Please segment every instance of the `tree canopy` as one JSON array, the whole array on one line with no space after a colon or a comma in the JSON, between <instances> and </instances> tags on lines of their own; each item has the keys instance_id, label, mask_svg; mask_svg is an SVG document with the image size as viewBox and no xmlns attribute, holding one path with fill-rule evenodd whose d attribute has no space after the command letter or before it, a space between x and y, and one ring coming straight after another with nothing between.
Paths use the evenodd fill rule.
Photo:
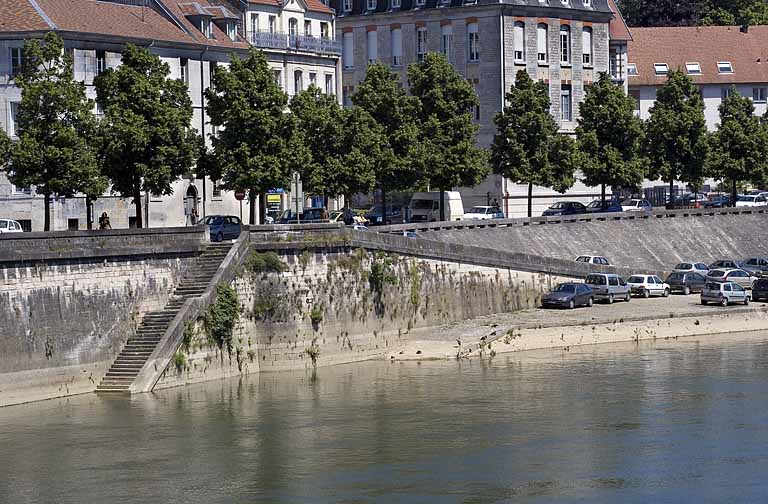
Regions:
<instances>
[{"instance_id":1,"label":"tree canopy","mask_svg":"<svg viewBox=\"0 0 768 504\"><path fill-rule=\"evenodd\" d=\"M10 146L3 140L2 150L10 151L9 179L17 186L36 186L37 193L43 194L45 204L44 231L50 230L50 198L55 195L70 197L80 192L92 197L100 196L107 188L107 180L101 173L94 142L96 136L97 124L94 114L94 102L86 97L84 84L74 80L71 57L65 52L62 39L50 31L43 40L33 39L26 42L24 49L24 64L21 74L15 76L16 84L21 90L21 101L17 114L17 142Z\"/></svg>"},{"instance_id":2,"label":"tree canopy","mask_svg":"<svg viewBox=\"0 0 768 504\"><path fill-rule=\"evenodd\" d=\"M605 205L606 186L619 187L637 187L642 183L646 170L645 161L642 155L643 123L634 113L634 99L626 95L621 88L615 85L606 73L602 73L597 82L587 87L585 97L579 108L580 114L576 131L579 147L584 156L584 163L581 169L584 183L590 186L601 186L602 201Z\"/></svg>"},{"instance_id":3,"label":"tree canopy","mask_svg":"<svg viewBox=\"0 0 768 504\"><path fill-rule=\"evenodd\" d=\"M413 159L414 167L421 177L423 186L428 183L441 191L440 220L444 220L445 214L443 192L459 186L475 186L489 174L485 150L476 147L476 136L479 126L473 123L473 112L479 101L474 89L466 79L460 75L441 53L428 53L422 61L411 65L408 70L411 94L419 101L416 116L420 131L419 149Z\"/></svg>"},{"instance_id":4,"label":"tree canopy","mask_svg":"<svg viewBox=\"0 0 768 504\"><path fill-rule=\"evenodd\" d=\"M141 192L159 195L172 194L172 184L183 174L193 168L201 147L199 137L190 127L193 111L186 85L181 80L171 79L169 66L147 50L128 44L125 49L120 66L106 71L94 79L98 102L104 112L100 137L105 170L112 182L112 190L126 197L134 197L137 227L143 227Z\"/></svg>"},{"instance_id":5,"label":"tree canopy","mask_svg":"<svg viewBox=\"0 0 768 504\"><path fill-rule=\"evenodd\" d=\"M493 171L515 182L528 184L528 216L532 217L532 190L534 185L552 188L561 193L570 188L575 183L574 173L578 156L573 140L558 133L558 125L550 112L550 103L547 84L540 81L534 82L525 70L520 70L517 75L515 83L506 97L507 104L501 113L497 114L494 119L497 129L491 149L491 164Z\"/></svg>"},{"instance_id":6,"label":"tree canopy","mask_svg":"<svg viewBox=\"0 0 768 504\"><path fill-rule=\"evenodd\" d=\"M688 1L672 0L618 0L618 5L629 26L684 26L707 25L753 25L768 24L768 3L763 0L692 0Z\"/></svg>"}]
</instances>

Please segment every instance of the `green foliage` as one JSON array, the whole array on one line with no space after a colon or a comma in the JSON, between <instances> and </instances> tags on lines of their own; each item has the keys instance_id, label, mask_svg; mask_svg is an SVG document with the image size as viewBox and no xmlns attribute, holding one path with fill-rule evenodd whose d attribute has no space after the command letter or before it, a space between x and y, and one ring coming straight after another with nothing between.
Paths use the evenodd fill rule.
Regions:
<instances>
[{"instance_id":1,"label":"green foliage","mask_svg":"<svg viewBox=\"0 0 768 504\"><path fill-rule=\"evenodd\" d=\"M85 84L74 80L71 57L64 51L64 42L53 32L49 32L42 42L38 39L30 39L25 43L23 72L15 78L17 86L21 89L21 98L17 118L19 140L11 146L7 141L7 135L0 143L0 157L6 161L10 152L9 179L17 186L35 185L37 193L45 195L45 213L44 230L50 230L50 198L55 195L70 197L79 192L94 198L101 195L107 189L107 179L101 174L95 142L97 127L97 122L93 113L94 102L86 97Z\"/></svg>"},{"instance_id":2,"label":"green foliage","mask_svg":"<svg viewBox=\"0 0 768 504\"><path fill-rule=\"evenodd\" d=\"M410 302L414 310L417 310L420 304L420 296L422 281L421 271L416 263L410 265L409 269L410 285Z\"/></svg>"},{"instance_id":3,"label":"green foliage","mask_svg":"<svg viewBox=\"0 0 768 504\"><path fill-rule=\"evenodd\" d=\"M185 354L179 351L175 353L173 360L174 365L178 374L182 373L188 366L187 361Z\"/></svg>"},{"instance_id":4,"label":"green foliage","mask_svg":"<svg viewBox=\"0 0 768 504\"><path fill-rule=\"evenodd\" d=\"M128 44L123 53L121 66L109 69L94 79L98 102L104 111L100 138L105 169L112 183L112 191L134 199L138 227L142 227L141 191L157 195L168 195L172 193L172 184L183 174L193 167L201 149L200 138L190 126L193 114L191 101L185 84L180 80L172 79L169 66L147 50Z\"/></svg>"},{"instance_id":5,"label":"green foliage","mask_svg":"<svg viewBox=\"0 0 768 504\"><path fill-rule=\"evenodd\" d=\"M246 271L253 274L264 273L281 273L287 271L288 267L282 260L278 254L274 252L263 252L252 251L246 260L244 266Z\"/></svg>"},{"instance_id":6,"label":"green foliage","mask_svg":"<svg viewBox=\"0 0 768 504\"><path fill-rule=\"evenodd\" d=\"M487 177L489 171L485 151L476 146L476 136L479 126L473 123L472 112L479 102L473 87L441 53L429 53L421 62L409 65L408 74L411 94L418 100L417 119L420 131L418 146L413 159L413 166L420 175L422 187L428 184L444 191L461 186L475 186ZM440 218L444 221L444 208L441 207Z\"/></svg>"},{"instance_id":7,"label":"green foliage","mask_svg":"<svg viewBox=\"0 0 768 504\"><path fill-rule=\"evenodd\" d=\"M314 338L311 344L305 351L305 354L309 357L314 367L316 367L318 359L320 355L320 348L317 344L316 338L315 340Z\"/></svg>"},{"instance_id":8,"label":"green foliage","mask_svg":"<svg viewBox=\"0 0 768 504\"><path fill-rule=\"evenodd\" d=\"M515 84L506 96L507 106L494 119L497 129L491 149L491 162L494 172L519 183L527 183L529 187L528 216L532 216L532 185L547 187L563 193L575 183L574 173L578 162L578 153L573 140L558 134L558 126L550 112L550 102L548 94L548 86L542 82L534 82L526 72L521 70L517 75Z\"/></svg>"},{"instance_id":9,"label":"green foliage","mask_svg":"<svg viewBox=\"0 0 768 504\"><path fill-rule=\"evenodd\" d=\"M678 0L619 0L618 5L630 26L682 26L705 25L759 25L768 24L768 4L763 0L690 0L682 2Z\"/></svg>"},{"instance_id":10,"label":"green foliage","mask_svg":"<svg viewBox=\"0 0 768 504\"><path fill-rule=\"evenodd\" d=\"M703 179L705 163L708 151L708 132L704 115L704 103L697 86L692 82L691 78L680 71L676 70L671 72L666 83L658 90L656 102L650 111L650 117L646 124L645 148L649 161L649 179L660 178L669 183L671 195L676 179L697 187Z\"/></svg>"},{"instance_id":11,"label":"green foliage","mask_svg":"<svg viewBox=\"0 0 768 504\"><path fill-rule=\"evenodd\" d=\"M229 286L220 285L217 289L217 296L215 301L208 309L204 317L204 325L209 338L212 341L222 350L226 349L229 355L232 351L232 339L234 328L239 319L241 311L237 294L233 288Z\"/></svg>"},{"instance_id":12,"label":"green foliage","mask_svg":"<svg viewBox=\"0 0 768 504\"><path fill-rule=\"evenodd\" d=\"M253 47L245 60L233 55L229 68L218 68L212 76L212 86L205 91L211 125L220 129L218 135L212 138L215 166L211 168L211 177L219 180L226 189L248 189L252 200L258 195L276 187L285 187L289 184L291 172L299 170L310 161L310 155L300 131L296 127L294 116L287 113L287 97L275 80L265 54ZM254 205L251 205L251 223L254 224Z\"/></svg>"},{"instance_id":13,"label":"green foliage","mask_svg":"<svg viewBox=\"0 0 768 504\"><path fill-rule=\"evenodd\" d=\"M711 152L707 166L708 175L716 179L730 182L731 194L734 202L737 194L737 186L747 181L761 187L768 181L768 127L754 113L754 106L751 99L740 96L734 87L730 96L722 102L719 108L720 116L720 124L718 129L711 137Z\"/></svg>"},{"instance_id":14,"label":"green foliage","mask_svg":"<svg viewBox=\"0 0 768 504\"><path fill-rule=\"evenodd\" d=\"M372 291L380 296L386 284L397 285L398 281L397 277L394 273L392 268L394 263L392 258L384 254L376 254L372 260L369 276L369 284Z\"/></svg>"},{"instance_id":15,"label":"green foliage","mask_svg":"<svg viewBox=\"0 0 768 504\"><path fill-rule=\"evenodd\" d=\"M185 326L181 347L187 353L189 353L191 348L192 342L194 338L194 326L191 322Z\"/></svg>"},{"instance_id":16,"label":"green foliage","mask_svg":"<svg viewBox=\"0 0 768 504\"><path fill-rule=\"evenodd\" d=\"M313 307L309 314L310 320L314 329L318 330L320 324L324 318L324 309L322 305L316 303Z\"/></svg>"},{"instance_id":17,"label":"green foliage","mask_svg":"<svg viewBox=\"0 0 768 504\"><path fill-rule=\"evenodd\" d=\"M310 260L311 260L312 254L313 253L308 250L303 250L299 256L298 257L298 261L302 271L306 270Z\"/></svg>"},{"instance_id":18,"label":"green foliage","mask_svg":"<svg viewBox=\"0 0 768 504\"><path fill-rule=\"evenodd\" d=\"M626 95L620 87L615 85L607 73L601 73L598 81L587 87L585 99L580 105L580 117L576 131L579 148L584 155L581 169L584 183L589 186L602 186L602 200L605 201L605 186L636 188L642 183L646 169L645 160L642 155L643 122L634 115L634 99Z\"/></svg>"}]
</instances>

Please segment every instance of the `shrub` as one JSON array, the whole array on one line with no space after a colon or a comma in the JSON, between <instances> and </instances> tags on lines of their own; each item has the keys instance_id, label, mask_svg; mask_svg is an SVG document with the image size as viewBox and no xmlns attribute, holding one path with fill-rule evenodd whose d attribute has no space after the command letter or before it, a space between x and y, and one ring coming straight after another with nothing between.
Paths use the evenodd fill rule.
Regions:
<instances>
[{"instance_id":1,"label":"shrub","mask_svg":"<svg viewBox=\"0 0 768 504\"><path fill-rule=\"evenodd\" d=\"M222 351L225 347L227 351L230 355L232 351L232 336L234 328L239 318L241 310L236 292L231 286L221 286L217 287L217 295L216 300L208 309L204 317L204 325L208 336Z\"/></svg>"},{"instance_id":2,"label":"shrub","mask_svg":"<svg viewBox=\"0 0 768 504\"><path fill-rule=\"evenodd\" d=\"M274 252L268 252L262 253L254 251L249 255L244 264L245 270L253 274L264 273L282 273L288 270L287 265L283 262L278 254Z\"/></svg>"}]
</instances>

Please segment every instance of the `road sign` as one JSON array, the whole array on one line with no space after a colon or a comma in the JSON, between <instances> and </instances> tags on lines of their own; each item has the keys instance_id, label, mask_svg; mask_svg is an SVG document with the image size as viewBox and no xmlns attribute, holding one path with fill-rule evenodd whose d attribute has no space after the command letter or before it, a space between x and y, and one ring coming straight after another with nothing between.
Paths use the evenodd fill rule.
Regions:
<instances>
[{"instance_id":1,"label":"road sign","mask_svg":"<svg viewBox=\"0 0 768 504\"><path fill-rule=\"evenodd\" d=\"M245 199L246 193L244 190L240 189L237 189L234 194L236 199L239 201L241 201Z\"/></svg>"}]
</instances>

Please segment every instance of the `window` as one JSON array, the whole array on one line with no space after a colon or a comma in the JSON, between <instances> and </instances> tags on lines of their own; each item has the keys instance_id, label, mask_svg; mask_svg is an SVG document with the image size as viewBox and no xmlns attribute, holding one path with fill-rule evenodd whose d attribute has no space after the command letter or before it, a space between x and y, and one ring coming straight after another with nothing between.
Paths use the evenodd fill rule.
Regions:
<instances>
[{"instance_id":1,"label":"window","mask_svg":"<svg viewBox=\"0 0 768 504\"><path fill-rule=\"evenodd\" d=\"M427 52L427 31L426 27L418 27L416 35L417 35L416 46L417 59L420 63L424 58Z\"/></svg>"},{"instance_id":2,"label":"window","mask_svg":"<svg viewBox=\"0 0 768 504\"><path fill-rule=\"evenodd\" d=\"M221 198L222 194L221 186L219 184L217 180L212 180L212 198Z\"/></svg>"},{"instance_id":3,"label":"window","mask_svg":"<svg viewBox=\"0 0 768 504\"><path fill-rule=\"evenodd\" d=\"M391 0L391 8L394 9L399 9L401 6L401 0Z\"/></svg>"},{"instance_id":4,"label":"window","mask_svg":"<svg viewBox=\"0 0 768 504\"><path fill-rule=\"evenodd\" d=\"M234 41L237 39L237 27L236 23L232 22L227 22L226 24L227 34L230 39Z\"/></svg>"},{"instance_id":5,"label":"window","mask_svg":"<svg viewBox=\"0 0 768 504\"><path fill-rule=\"evenodd\" d=\"M572 112L572 104L571 85L563 85L561 89L561 121L573 121Z\"/></svg>"},{"instance_id":6,"label":"window","mask_svg":"<svg viewBox=\"0 0 768 504\"><path fill-rule=\"evenodd\" d=\"M333 75L331 74L325 74L325 93L328 95L335 95L335 91L333 83Z\"/></svg>"},{"instance_id":7,"label":"window","mask_svg":"<svg viewBox=\"0 0 768 504\"><path fill-rule=\"evenodd\" d=\"M725 74L729 73L733 73L733 68L731 62L718 62L717 65L718 69L718 73Z\"/></svg>"},{"instance_id":8,"label":"window","mask_svg":"<svg viewBox=\"0 0 768 504\"><path fill-rule=\"evenodd\" d=\"M268 29L269 33L275 33L276 31L276 16L269 16L268 23Z\"/></svg>"},{"instance_id":9,"label":"window","mask_svg":"<svg viewBox=\"0 0 768 504\"><path fill-rule=\"evenodd\" d=\"M352 0L343 0L343 11L348 13L352 11Z\"/></svg>"},{"instance_id":10,"label":"window","mask_svg":"<svg viewBox=\"0 0 768 504\"><path fill-rule=\"evenodd\" d=\"M665 63L654 63L654 68L656 75L667 75L669 71L668 65Z\"/></svg>"},{"instance_id":11,"label":"window","mask_svg":"<svg viewBox=\"0 0 768 504\"><path fill-rule=\"evenodd\" d=\"M452 60L453 30L452 25L443 25L441 28L441 52L450 63Z\"/></svg>"},{"instance_id":12,"label":"window","mask_svg":"<svg viewBox=\"0 0 768 504\"><path fill-rule=\"evenodd\" d=\"M514 53L514 60L518 62L525 61L525 25L522 21L517 21L514 25L513 31Z\"/></svg>"},{"instance_id":13,"label":"window","mask_svg":"<svg viewBox=\"0 0 768 504\"><path fill-rule=\"evenodd\" d=\"M729 87L725 87L721 88L721 100L725 100L729 97L731 96L733 88Z\"/></svg>"},{"instance_id":14,"label":"window","mask_svg":"<svg viewBox=\"0 0 768 504\"><path fill-rule=\"evenodd\" d=\"M560 28L560 62L566 64L570 64L571 60L571 33L569 25L562 25Z\"/></svg>"},{"instance_id":15,"label":"window","mask_svg":"<svg viewBox=\"0 0 768 504\"><path fill-rule=\"evenodd\" d=\"M305 20L304 23L304 35L309 37L313 36L312 35L311 21Z\"/></svg>"},{"instance_id":16,"label":"window","mask_svg":"<svg viewBox=\"0 0 768 504\"><path fill-rule=\"evenodd\" d=\"M289 21L289 35L291 38L295 38L298 34L298 20L295 18L290 18Z\"/></svg>"},{"instance_id":17,"label":"window","mask_svg":"<svg viewBox=\"0 0 768 504\"><path fill-rule=\"evenodd\" d=\"M637 67L637 65L633 63L629 63L627 66L627 74L630 76L637 76L639 75Z\"/></svg>"},{"instance_id":18,"label":"window","mask_svg":"<svg viewBox=\"0 0 768 504\"><path fill-rule=\"evenodd\" d=\"M301 70L296 70L294 73L294 94L296 94L300 93L303 89L303 74Z\"/></svg>"},{"instance_id":19,"label":"window","mask_svg":"<svg viewBox=\"0 0 768 504\"><path fill-rule=\"evenodd\" d=\"M372 30L367 32L367 59L368 63L374 63L377 61L378 49L378 39L376 30Z\"/></svg>"},{"instance_id":20,"label":"window","mask_svg":"<svg viewBox=\"0 0 768 504\"><path fill-rule=\"evenodd\" d=\"M10 48L10 73L12 77L18 74L22 71L23 63L23 48Z\"/></svg>"},{"instance_id":21,"label":"window","mask_svg":"<svg viewBox=\"0 0 768 504\"><path fill-rule=\"evenodd\" d=\"M280 87L282 90L283 86L282 79L282 74L281 70L273 70L273 73L275 81Z\"/></svg>"},{"instance_id":22,"label":"window","mask_svg":"<svg viewBox=\"0 0 768 504\"><path fill-rule=\"evenodd\" d=\"M401 28L395 28L391 30L392 64L394 66L402 66L402 57L403 53L402 44L402 32Z\"/></svg>"},{"instance_id":23,"label":"window","mask_svg":"<svg viewBox=\"0 0 768 504\"><path fill-rule=\"evenodd\" d=\"M258 31L258 14L254 13L252 13L250 17L250 32L253 33L257 33Z\"/></svg>"},{"instance_id":24,"label":"window","mask_svg":"<svg viewBox=\"0 0 768 504\"><path fill-rule=\"evenodd\" d=\"M753 89L753 101L758 102L766 102L768 94L768 88L764 87L757 87Z\"/></svg>"},{"instance_id":25,"label":"window","mask_svg":"<svg viewBox=\"0 0 768 504\"><path fill-rule=\"evenodd\" d=\"M588 8L591 7L591 0L583 0L584 7Z\"/></svg>"},{"instance_id":26,"label":"window","mask_svg":"<svg viewBox=\"0 0 768 504\"><path fill-rule=\"evenodd\" d=\"M589 27L584 27L582 33L582 42L583 64L585 66L592 66L593 62L592 57L593 46L592 39L592 29Z\"/></svg>"},{"instance_id":27,"label":"window","mask_svg":"<svg viewBox=\"0 0 768 504\"><path fill-rule=\"evenodd\" d=\"M317 74L314 72L310 72L309 75L309 81L311 86L316 86L317 84Z\"/></svg>"},{"instance_id":28,"label":"window","mask_svg":"<svg viewBox=\"0 0 768 504\"><path fill-rule=\"evenodd\" d=\"M10 137L15 137L18 135L17 128L17 116L18 112L19 104L18 102L13 102L9 104L10 108L9 110L8 125L8 132L7 132Z\"/></svg>"},{"instance_id":29,"label":"window","mask_svg":"<svg viewBox=\"0 0 768 504\"><path fill-rule=\"evenodd\" d=\"M368 11L375 11L377 6L377 0L367 0L366 2L366 6Z\"/></svg>"},{"instance_id":30,"label":"window","mask_svg":"<svg viewBox=\"0 0 768 504\"><path fill-rule=\"evenodd\" d=\"M189 63L187 58L180 58L180 80L186 84L190 83L189 82Z\"/></svg>"},{"instance_id":31,"label":"window","mask_svg":"<svg viewBox=\"0 0 768 504\"><path fill-rule=\"evenodd\" d=\"M67 223L68 225L67 229L70 231L75 231L79 230L79 219L75 218L69 218Z\"/></svg>"},{"instance_id":32,"label":"window","mask_svg":"<svg viewBox=\"0 0 768 504\"><path fill-rule=\"evenodd\" d=\"M415 5L418 9L418 7L423 7L425 6L426 0L415 0Z\"/></svg>"},{"instance_id":33,"label":"window","mask_svg":"<svg viewBox=\"0 0 768 504\"><path fill-rule=\"evenodd\" d=\"M213 23L211 19L201 18L201 31L207 39L213 38Z\"/></svg>"},{"instance_id":34,"label":"window","mask_svg":"<svg viewBox=\"0 0 768 504\"><path fill-rule=\"evenodd\" d=\"M326 39L330 38L329 35L329 23L325 22L321 22L320 25L320 34L322 38Z\"/></svg>"},{"instance_id":35,"label":"window","mask_svg":"<svg viewBox=\"0 0 768 504\"><path fill-rule=\"evenodd\" d=\"M353 86L344 86L342 92L343 90L343 105L346 107L352 106L352 103L351 96L354 90Z\"/></svg>"},{"instance_id":36,"label":"window","mask_svg":"<svg viewBox=\"0 0 768 504\"><path fill-rule=\"evenodd\" d=\"M102 74L106 69L106 52L103 50L96 50L96 75Z\"/></svg>"},{"instance_id":37,"label":"window","mask_svg":"<svg viewBox=\"0 0 768 504\"><path fill-rule=\"evenodd\" d=\"M353 68L354 57L353 48L353 32L344 32L343 35L343 66L345 69L349 69Z\"/></svg>"},{"instance_id":38,"label":"window","mask_svg":"<svg viewBox=\"0 0 768 504\"><path fill-rule=\"evenodd\" d=\"M468 49L468 57L469 61L479 61L480 57L479 52L479 40L478 23L471 23L467 25Z\"/></svg>"},{"instance_id":39,"label":"window","mask_svg":"<svg viewBox=\"0 0 768 504\"><path fill-rule=\"evenodd\" d=\"M539 24L537 28L537 61L541 64L545 64L547 61L547 50L548 30L548 26L545 24Z\"/></svg>"},{"instance_id":40,"label":"window","mask_svg":"<svg viewBox=\"0 0 768 504\"><path fill-rule=\"evenodd\" d=\"M691 63L686 63L686 70L687 74L692 75L698 75L702 74L701 65L697 62L693 62Z\"/></svg>"}]
</instances>

